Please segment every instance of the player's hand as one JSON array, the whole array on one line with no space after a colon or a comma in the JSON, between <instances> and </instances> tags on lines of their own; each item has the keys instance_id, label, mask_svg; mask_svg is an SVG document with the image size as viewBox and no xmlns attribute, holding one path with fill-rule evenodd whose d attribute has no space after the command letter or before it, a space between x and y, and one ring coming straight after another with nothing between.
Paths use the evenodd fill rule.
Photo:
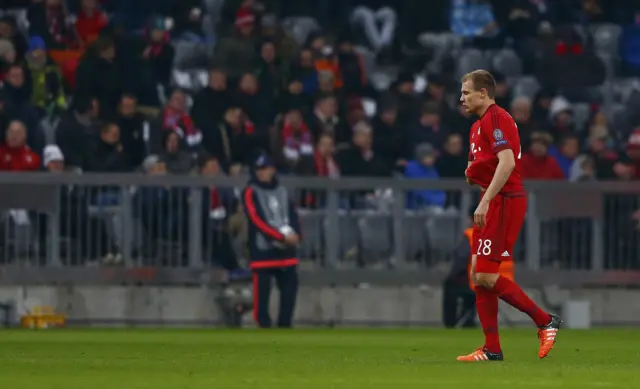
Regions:
<instances>
[{"instance_id":1,"label":"player's hand","mask_svg":"<svg viewBox=\"0 0 640 389\"><path fill-rule=\"evenodd\" d=\"M285 235L284 241L286 245L294 246L298 244L300 240L299 236L295 233L293 233Z\"/></svg>"},{"instance_id":2,"label":"player's hand","mask_svg":"<svg viewBox=\"0 0 640 389\"><path fill-rule=\"evenodd\" d=\"M483 228L486 224L486 218L489 208L489 202L485 200L481 200L479 204L474 213L474 222L478 227Z\"/></svg>"}]
</instances>

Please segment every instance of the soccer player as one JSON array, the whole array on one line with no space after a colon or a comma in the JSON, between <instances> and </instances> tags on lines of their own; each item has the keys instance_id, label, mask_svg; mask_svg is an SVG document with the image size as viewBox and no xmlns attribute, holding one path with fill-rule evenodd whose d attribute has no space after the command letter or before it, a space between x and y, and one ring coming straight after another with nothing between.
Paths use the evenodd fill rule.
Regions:
<instances>
[{"instance_id":1,"label":"soccer player","mask_svg":"<svg viewBox=\"0 0 640 389\"><path fill-rule=\"evenodd\" d=\"M555 344L557 333L562 322L558 316L545 312L531 300L517 284L507 277L501 276L499 270L501 262L511 257L526 214L527 202L520 172L521 146L518 129L512 117L495 103L495 81L492 75L484 70L477 70L463 76L460 101L467 112L477 115L479 119L473 125L470 132L470 149L468 166L465 172L468 183L481 187L482 193L480 202L474 213L474 221L472 255L472 277L476 291L476 307L485 337L485 345L470 354L458 357L458 361L502 361L503 357L498 331L498 299L501 299L528 315L537 326L540 345L538 355L540 359L546 357Z\"/></svg>"}]
</instances>

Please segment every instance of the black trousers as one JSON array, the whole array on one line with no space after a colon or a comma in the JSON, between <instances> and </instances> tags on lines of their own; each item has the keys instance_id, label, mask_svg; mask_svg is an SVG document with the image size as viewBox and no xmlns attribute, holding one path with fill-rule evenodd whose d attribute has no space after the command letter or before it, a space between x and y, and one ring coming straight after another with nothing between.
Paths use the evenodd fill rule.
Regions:
<instances>
[{"instance_id":1,"label":"black trousers","mask_svg":"<svg viewBox=\"0 0 640 389\"><path fill-rule=\"evenodd\" d=\"M448 279L443 286L443 319L445 327L452 328L456 326L463 319L465 321L461 323L462 327L476 327L475 319L476 315L475 302L476 298L475 294L466 283L459 283Z\"/></svg>"},{"instance_id":2,"label":"black trousers","mask_svg":"<svg viewBox=\"0 0 640 389\"><path fill-rule=\"evenodd\" d=\"M272 281L274 278L280 293L280 302L277 326L283 328L288 328L292 327L292 322L298 290L298 275L296 265L291 267L279 268L259 269L253 271L253 279L254 297L253 308L254 319L261 328L268 328L272 326L272 321L269 312L269 304L272 286Z\"/></svg>"}]
</instances>

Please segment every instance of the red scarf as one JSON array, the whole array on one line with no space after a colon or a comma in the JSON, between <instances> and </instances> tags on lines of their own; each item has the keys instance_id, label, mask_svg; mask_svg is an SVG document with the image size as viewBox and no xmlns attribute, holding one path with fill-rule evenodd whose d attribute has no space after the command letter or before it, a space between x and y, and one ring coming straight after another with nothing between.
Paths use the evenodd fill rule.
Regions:
<instances>
[{"instance_id":1,"label":"red scarf","mask_svg":"<svg viewBox=\"0 0 640 389\"><path fill-rule=\"evenodd\" d=\"M188 114L184 112L176 111L168 107L163 110L163 128L170 130L173 130L180 133L180 129L184 133L181 135L186 136L191 135L198 132L192 120Z\"/></svg>"},{"instance_id":2,"label":"red scarf","mask_svg":"<svg viewBox=\"0 0 640 389\"><path fill-rule=\"evenodd\" d=\"M212 188L209 193L210 199L210 210L214 210L219 208L222 207L222 204L217 188Z\"/></svg>"},{"instance_id":3,"label":"red scarf","mask_svg":"<svg viewBox=\"0 0 640 389\"><path fill-rule=\"evenodd\" d=\"M283 127L281 135L284 142L285 147L291 147L289 148L299 149L301 145L305 144L312 145L311 135L307 125L303 122L298 129L294 129L288 122Z\"/></svg>"},{"instance_id":4,"label":"red scarf","mask_svg":"<svg viewBox=\"0 0 640 389\"><path fill-rule=\"evenodd\" d=\"M314 158L316 174L320 177L330 177L339 176L340 173L339 168L333 157L325 157L321 155L317 150L314 154Z\"/></svg>"}]
</instances>

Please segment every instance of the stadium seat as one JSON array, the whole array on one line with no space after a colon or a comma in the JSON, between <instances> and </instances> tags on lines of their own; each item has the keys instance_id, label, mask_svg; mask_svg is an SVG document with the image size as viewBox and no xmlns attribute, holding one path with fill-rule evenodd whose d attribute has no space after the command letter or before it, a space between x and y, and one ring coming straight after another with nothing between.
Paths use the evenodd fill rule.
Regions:
<instances>
[{"instance_id":1,"label":"stadium seat","mask_svg":"<svg viewBox=\"0 0 640 389\"><path fill-rule=\"evenodd\" d=\"M488 69L490 64L487 59L480 50L476 49L466 49L461 53L457 63L457 78L461 77L465 74L478 69Z\"/></svg>"},{"instance_id":2,"label":"stadium seat","mask_svg":"<svg viewBox=\"0 0 640 389\"><path fill-rule=\"evenodd\" d=\"M511 77L520 76L522 73L522 64L521 60L518 56L513 50L508 49L504 49L497 52L492 58L492 66L493 70L502 74L507 77Z\"/></svg>"},{"instance_id":3,"label":"stadium seat","mask_svg":"<svg viewBox=\"0 0 640 389\"><path fill-rule=\"evenodd\" d=\"M432 258L439 261L448 259L455 248L461 237L460 216L455 212L447 212L435 215L427 220L426 227L430 252Z\"/></svg>"},{"instance_id":4,"label":"stadium seat","mask_svg":"<svg viewBox=\"0 0 640 389\"><path fill-rule=\"evenodd\" d=\"M619 38L621 34L621 28L619 25L611 24L598 24L600 25L595 25L590 28L594 43L595 50L599 52L605 52L615 58L618 57Z\"/></svg>"},{"instance_id":5,"label":"stadium seat","mask_svg":"<svg viewBox=\"0 0 640 389\"><path fill-rule=\"evenodd\" d=\"M358 218L356 215L346 212L340 212L338 216L339 246L338 252L339 258L343 260L355 258L359 251L360 241L360 236L358 226ZM324 225L325 237L328 228L335 228L335 226L329 226L326 218L324 221Z\"/></svg>"},{"instance_id":6,"label":"stadium seat","mask_svg":"<svg viewBox=\"0 0 640 389\"><path fill-rule=\"evenodd\" d=\"M308 17L304 17L297 16L286 18L282 23L283 27L290 32L295 41L302 46L305 44L307 39L311 33L320 29L318 22L314 18Z\"/></svg>"},{"instance_id":7,"label":"stadium seat","mask_svg":"<svg viewBox=\"0 0 640 389\"><path fill-rule=\"evenodd\" d=\"M392 226L391 228L392 219L390 215L384 213L372 212L365 215L358 219L358 225L362 241L362 250L366 261L371 258L376 259L388 258L392 254Z\"/></svg>"},{"instance_id":8,"label":"stadium seat","mask_svg":"<svg viewBox=\"0 0 640 389\"><path fill-rule=\"evenodd\" d=\"M417 260L425 256L428 247L427 234L425 228L427 218L425 214L412 212L406 212L403 222L404 228L404 240L405 256L408 261Z\"/></svg>"},{"instance_id":9,"label":"stadium seat","mask_svg":"<svg viewBox=\"0 0 640 389\"><path fill-rule=\"evenodd\" d=\"M518 78L514 85L513 90L514 97L519 97L524 96L528 97L533 100L535 96L540 89L540 86L536 78L532 76L524 76Z\"/></svg>"}]
</instances>

